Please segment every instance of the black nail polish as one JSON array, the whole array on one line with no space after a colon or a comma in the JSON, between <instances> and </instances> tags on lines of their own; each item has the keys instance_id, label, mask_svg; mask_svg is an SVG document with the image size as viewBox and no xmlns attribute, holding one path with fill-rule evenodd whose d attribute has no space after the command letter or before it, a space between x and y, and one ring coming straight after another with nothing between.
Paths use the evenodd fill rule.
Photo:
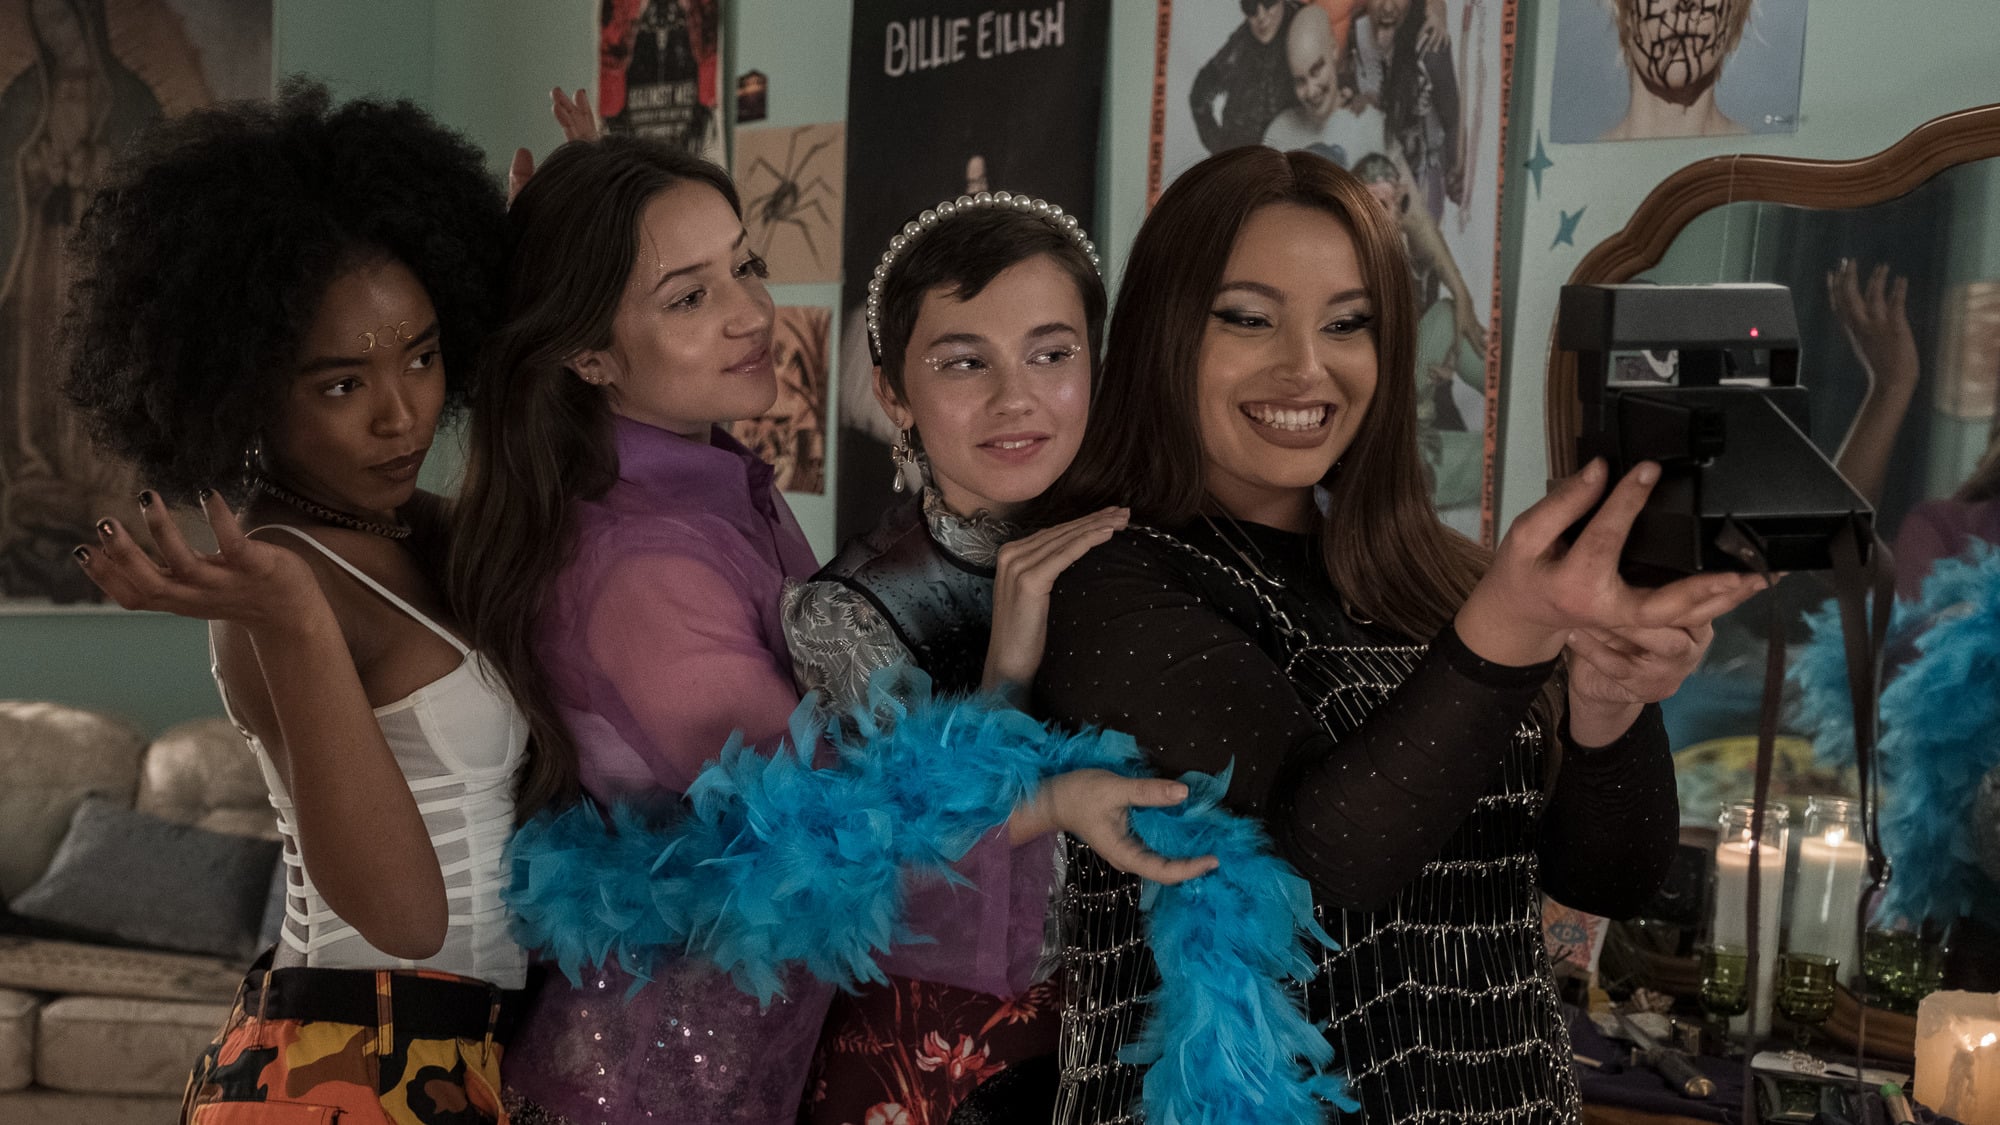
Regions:
<instances>
[{"instance_id":1,"label":"black nail polish","mask_svg":"<svg viewBox=\"0 0 2000 1125\"><path fill-rule=\"evenodd\" d=\"M212 489L206 488L202 488L198 490L197 497L199 503L205 504L213 493Z\"/></svg>"},{"instance_id":2,"label":"black nail polish","mask_svg":"<svg viewBox=\"0 0 2000 1125\"><path fill-rule=\"evenodd\" d=\"M102 537L111 538L115 533L115 525L108 519L102 519L96 524L96 528Z\"/></svg>"},{"instance_id":3,"label":"black nail polish","mask_svg":"<svg viewBox=\"0 0 2000 1125\"><path fill-rule=\"evenodd\" d=\"M138 495L137 499L142 510L150 508L153 501L154 495L151 490L143 490Z\"/></svg>"},{"instance_id":4,"label":"black nail polish","mask_svg":"<svg viewBox=\"0 0 2000 1125\"><path fill-rule=\"evenodd\" d=\"M86 566L90 563L91 555L87 547L79 545L73 549L72 554L75 559L81 564Z\"/></svg>"}]
</instances>

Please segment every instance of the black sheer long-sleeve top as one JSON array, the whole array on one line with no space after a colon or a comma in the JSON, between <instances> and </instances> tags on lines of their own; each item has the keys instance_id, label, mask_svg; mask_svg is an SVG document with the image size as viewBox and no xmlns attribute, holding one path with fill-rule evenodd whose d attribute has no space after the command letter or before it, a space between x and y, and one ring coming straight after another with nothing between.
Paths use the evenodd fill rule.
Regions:
<instances>
[{"instance_id":1,"label":"black sheer long-sleeve top","mask_svg":"<svg viewBox=\"0 0 2000 1125\"><path fill-rule=\"evenodd\" d=\"M1552 788L1546 738L1530 713L1554 666L1508 667L1481 660L1449 628L1420 645L1348 613L1318 559L1316 537L1238 522L1204 520L1169 534L1142 528L1125 531L1069 568L1055 588L1035 704L1046 717L1130 732L1163 775L1233 768L1226 804L1266 825L1277 849L1313 886L1317 912L1341 949L1326 954L1308 1002L1329 1035L1367 1121L1577 1121L1577 1091L1540 930L1541 893L1595 914L1628 915L1655 890L1672 855L1678 818L1670 757L1657 708L1650 707L1616 744L1589 750L1563 741ZM1068 973L1072 1002L1060 1122L1121 1122L1140 1078L1114 1054L1139 1026L1133 997L1150 983L1151 965L1137 938L1133 887L1080 848L1071 865Z\"/></svg>"}]
</instances>

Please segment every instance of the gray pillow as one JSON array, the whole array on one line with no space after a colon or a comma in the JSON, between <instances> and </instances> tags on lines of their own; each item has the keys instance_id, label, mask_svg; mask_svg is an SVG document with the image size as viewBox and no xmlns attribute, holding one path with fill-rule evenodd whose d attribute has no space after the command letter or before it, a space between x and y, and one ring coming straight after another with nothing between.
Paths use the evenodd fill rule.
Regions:
<instances>
[{"instance_id":1,"label":"gray pillow","mask_svg":"<svg viewBox=\"0 0 2000 1125\"><path fill-rule=\"evenodd\" d=\"M221 834L172 822L92 796L79 805L46 873L9 904L15 914L80 936L138 945L248 959L260 949L260 930L281 845L276 841Z\"/></svg>"}]
</instances>

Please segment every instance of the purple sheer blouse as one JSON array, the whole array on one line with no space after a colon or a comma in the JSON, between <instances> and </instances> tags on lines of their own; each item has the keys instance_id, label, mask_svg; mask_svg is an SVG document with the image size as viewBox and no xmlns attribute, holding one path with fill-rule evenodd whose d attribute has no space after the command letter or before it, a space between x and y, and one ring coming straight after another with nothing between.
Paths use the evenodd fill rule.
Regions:
<instances>
[{"instance_id":1,"label":"purple sheer blouse","mask_svg":"<svg viewBox=\"0 0 2000 1125\"><path fill-rule=\"evenodd\" d=\"M577 744L583 788L598 801L670 806L736 730L758 746L775 747L799 701L781 623L780 596L786 580L808 578L817 563L766 464L719 428L708 445L621 417L614 422L620 478L603 497L577 505L574 556L555 582L538 629L541 658L558 706ZM516 1092L578 1124L665 1121L788 1125L796 1119L805 1076L833 989L799 972L767 1012L707 965L675 960L628 998L631 979L612 969L587 977L579 990L551 972L505 1056L505 1080ZM988 835L958 867L982 890L915 888L909 922L938 944L912 946L883 961L885 971L995 992L1010 992L1033 961L1043 899L1020 893L1013 857L1034 852L1007 846L1004 827Z\"/></svg>"}]
</instances>

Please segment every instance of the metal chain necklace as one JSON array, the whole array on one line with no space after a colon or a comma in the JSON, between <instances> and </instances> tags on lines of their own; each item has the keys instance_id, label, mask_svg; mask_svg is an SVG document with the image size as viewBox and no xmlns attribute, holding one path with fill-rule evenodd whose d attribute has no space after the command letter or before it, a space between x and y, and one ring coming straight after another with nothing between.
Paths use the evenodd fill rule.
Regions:
<instances>
[{"instance_id":1,"label":"metal chain necklace","mask_svg":"<svg viewBox=\"0 0 2000 1125\"><path fill-rule=\"evenodd\" d=\"M406 540L413 532L408 524L400 522L390 523L371 521L311 500L292 491L265 476L257 476L251 482L252 496L260 492L323 522L379 536L394 541Z\"/></svg>"}]
</instances>

